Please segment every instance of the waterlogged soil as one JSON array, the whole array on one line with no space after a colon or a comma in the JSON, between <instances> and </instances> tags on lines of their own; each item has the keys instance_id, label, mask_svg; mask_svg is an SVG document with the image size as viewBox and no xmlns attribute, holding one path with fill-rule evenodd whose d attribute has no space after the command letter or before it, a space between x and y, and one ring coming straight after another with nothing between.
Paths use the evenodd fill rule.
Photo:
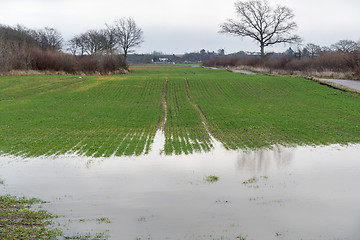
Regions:
<instances>
[{"instance_id":1,"label":"waterlogged soil","mask_svg":"<svg viewBox=\"0 0 360 240\"><path fill-rule=\"evenodd\" d=\"M272 150L242 151L229 151L224 149L221 144L214 142L214 150L207 153L195 153L190 155L168 156L160 155L164 140L162 135L157 134L150 154L136 157L95 158L70 155L21 159L20 157L0 156L0 193L39 198L50 202L42 205L44 209L61 216L57 220L69 235L78 232L107 232L111 239L238 239L242 237L246 239L338 239L357 240L360 235L360 194L359 190L360 174L360 145L344 146L334 145L323 147L304 147L288 148L275 146Z\"/></svg>"}]
</instances>

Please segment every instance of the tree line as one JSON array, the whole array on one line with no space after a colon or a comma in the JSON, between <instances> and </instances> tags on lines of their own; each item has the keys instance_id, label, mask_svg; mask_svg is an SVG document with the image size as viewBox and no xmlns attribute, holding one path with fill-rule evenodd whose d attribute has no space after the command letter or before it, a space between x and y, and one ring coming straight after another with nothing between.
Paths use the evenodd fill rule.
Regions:
<instances>
[{"instance_id":1,"label":"tree line","mask_svg":"<svg viewBox=\"0 0 360 240\"><path fill-rule=\"evenodd\" d=\"M263 56L259 55L250 55L242 51L240 52L202 61L203 66L210 67L239 67L259 72L270 73L276 73L290 75L294 74L333 78L356 79L360 79L360 44L351 40L341 40L329 46L322 46L311 43L306 44L304 47L297 46L295 50L291 48L282 53L268 53Z\"/></svg>"},{"instance_id":2,"label":"tree line","mask_svg":"<svg viewBox=\"0 0 360 240\"><path fill-rule=\"evenodd\" d=\"M129 18L123 18L115 21L112 25L106 24L106 28L98 30L89 30L74 37L67 43L68 49L73 55L92 55L100 53L104 54L112 54L122 52L125 62L127 59L128 54L132 48L139 46L143 41L143 31L138 27L133 19Z\"/></svg>"},{"instance_id":3,"label":"tree line","mask_svg":"<svg viewBox=\"0 0 360 240\"><path fill-rule=\"evenodd\" d=\"M301 49L301 45L302 39L293 33L297 28L292 10L287 7L278 5L274 8L265 0L252 0L248 1L239 1L235 2L236 19L229 19L220 25L220 33L224 33L242 37L249 37L259 44L260 50L259 57L253 56L249 57L245 54L240 59L238 56L230 56L203 61L203 66L245 66L265 70L267 72L277 70L285 71L288 74L292 74L296 71L313 73L319 71L321 72L330 71L339 73L348 72L347 77L360 79L360 42L357 43L351 40L342 40L328 47L321 47L311 42ZM290 48L283 54L265 54L265 47L281 43L287 43L297 45L297 49L295 51Z\"/></svg>"},{"instance_id":4,"label":"tree line","mask_svg":"<svg viewBox=\"0 0 360 240\"><path fill-rule=\"evenodd\" d=\"M56 29L48 28L33 30L19 25L15 27L0 26L0 71L17 70L21 69L50 70L70 72L80 72L91 73L96 72L105 73L128 68L128 53L143 42L143 33L132 18L121 18L110 24L105 24L104 29L93 29L79 34L65 42L61 35ZM235 1L235 8L238 18L228 20L220 25L220 32L242 37L249 37L259 44L261 58L274 59L274 56L279 58L279 54L274 54L269 58L265 51L265 47L283 43L293 44L298 47L295 51L290 48L285 54L280 54L282 64L274 64L285 67L284 63L290 61L289 55L296 58L309 57L314 58L320 56L322 60L326 56L327 60L317 62L325 64L320 68L325 68L331 65L331 69L353 68L356 72L360 71L359 43L351 40L342 40L329 47L324 47L311 43L301 48L302 39L293 32L297 29L297 25L294 21L294 12L286 6L272 6L265 0ZM216 54L203 51L193 53L188 53L182 56L166 56L170 62L196 62L206 60L206 65L217 62L216 57L220 57L223 66L230 56L224 56L224 51ZM156 61L156 56L152 57L143 54L134 56L131 62L148 61ZM236 54L232 57L239 56L244 57L244 54ZM336 59L337 55L337 62L329 59ZM302 67L306 65L298 62ZM237 61L234 59L230 65Z\"/></svg>"},{"instance_id":5,"label":"tree line","mask_svg":"<svg viewBox=\"0 0 360 240\"><path fill-rule=\"evenodd\" d=\"M136 24L134 20L130 18L122 18L113 22L113 24L105 24L106 28L99 30L89 30L74 37L68 41L65 42L60 32L53 28L46 27L43 29L30 29L20 25L13 27L0 25L0 71L21 70L38 70L61 71L72 73L78 72L91 73L97 72L101 73L122 71L128 67L127 61L128 53L135 47L139 46L143 41L143 32Z\"/></svg>"}]
</instances>

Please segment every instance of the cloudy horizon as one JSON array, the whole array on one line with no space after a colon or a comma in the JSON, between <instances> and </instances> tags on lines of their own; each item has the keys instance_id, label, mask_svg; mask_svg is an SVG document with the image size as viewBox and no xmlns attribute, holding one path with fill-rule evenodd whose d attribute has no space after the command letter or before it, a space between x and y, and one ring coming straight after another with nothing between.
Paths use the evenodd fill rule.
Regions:
<instances>
[{"instance_id":1,"label":"cloudy horizon","mask_svg":"<svg viewBox=\"0 0 360 240\"><path fill-rule=\"evenodd\" d=\"M100 29L105 27L105 23L111 24L114 20L124 17L132 17L144 33L145 42L138 48L134 49L136 53L149 53L156 51L172 54L181 54L187 52L199 51L203 49L214 51L224 48L226 53L242 51L260 51L257 43L248 38L235 37L230 35L217 33L220 29L219 25L230 18L236 18L234 6L234 0L225 0L221 1L213 0L185 0L181 1L157 0L148 1L142 0L134 0L130 2L121 0L105 0L101 1L91 0L18 0L5 1L0 0L0 24L13 26L19 24L36 29L47 27L52 27L60 31L66 41L74 36L90 29ZM305 0L301 1L291 0L269 0L270 5L275 6L279 4L288 7L293 10L298 28L296 32L303 40L303 44L312 43L322 46L329 46L342 39L346 39L360 41L360 33L358 26L360 19L358 12L360 8L360 1L356 0L330 1L321 0L315 1ZM274 47L266 48L266 51L283 51L290 46L281 44Z\"/></svg>"}]
</instances>

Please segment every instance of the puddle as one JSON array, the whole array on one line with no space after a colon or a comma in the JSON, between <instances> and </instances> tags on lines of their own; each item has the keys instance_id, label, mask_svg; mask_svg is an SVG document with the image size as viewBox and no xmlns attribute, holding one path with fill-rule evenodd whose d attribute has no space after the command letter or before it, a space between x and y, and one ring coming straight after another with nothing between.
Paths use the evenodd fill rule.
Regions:
<instances>
[{"instance_id":1,"label":"puddle","mask_svg":"<svg viewBox=\"0 0 360 240\"><path fill-rule=\"evenodd\" d=\"M0 193L40 198L51 202L42 206L53 213L63 216L58 219L65 226L68 233L87 232L91 229L96 232L108 230L112 239L236 239L241 236L252 239L358 239L360 234L360 145L344 147L336 145L324 147L302 147L292 148L276 147L272 150L263 150L246 152L225 150L220 144L215 143L215 150L207 153L196 153L191 155L173 156L161 156L163 136L158 134L152 147L153 151L149 155L136 157L90 158L68 155L56 157L33 158L23 159L17 157L5 156L0 157ZM207 176L215 176L219 179L214 182L205 181ZM111 223L96 221L101 217L109 219Z\"/></svg>"}]
</instances>

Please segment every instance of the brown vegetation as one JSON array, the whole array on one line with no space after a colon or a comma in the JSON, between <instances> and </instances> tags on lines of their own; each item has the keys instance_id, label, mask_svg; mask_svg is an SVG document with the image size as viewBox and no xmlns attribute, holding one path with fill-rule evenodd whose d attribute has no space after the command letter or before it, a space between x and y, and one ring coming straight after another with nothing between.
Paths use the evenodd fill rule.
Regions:
<instances>
[{"instance_id":1,"label":"brown vegetation","mask_svg":"<svg viewBox=\"0 0 360 240\"><path fill-rule=\"evenodd\" d=\"M127 67L121 56L117 55L105 55L79 56L75 56L56 51L49 50L45 50L35 47L29 48L22 46L7 53L5 57L0 57L0 74L7 75L15 72L30 73L40 72L70 74L99 74L120 73L124 73Z\"/></svg>"},{"instance_id":2,"label":"brown vegetation","mask_svg":"<svg viewBox=\"0 0 360 240\"><path fill-rule=\"evenodd\" d=\"M352 52L331 51L322 53L314 57L308 57L296 58L292 56L283 55L279 58L274 58L270 56L263 58L252 56L244 58L217 58L203 61L203 66L210 67L233 67L243 68L263 73L283 74L290 75L300 75L322 77L360 79L360 50Z\"/></svg>"},{"instance_id":3,"label":"brown vegetation","mask_svg":"<svg viewBox=\"0 0 360 240\"><path fill-rule=\"evenodd\" d=\"M124 60L120 55L109 52L95 52L90 55L84 55L78 56L65 53L60 51L62 41L62 37L56 30L48 28L44 30L32 30L21 27L13 28L0 25L0 75L5 75L17 73L45 73L78 74L96 74L125 73L127 70L127 65Z\"/></svg>"},{"instance_id":4,"label":"brown vegetation","mask_svg":"<svg viewBox=\"0 0 360 240\"><path fill-rule=\"evenodd\" d=\"M121 56L117 55L105 55L79 56L75 56L52 50L44 50L37 47L17 46L6 45L7 50L6 54L0 55L0 73L4 75L13 72L34 72L38 71L50 73L81 74L97 74L120 73L124 73L127 67ZM5 46L5 44L0 42L0 46Z\"/></svg>"}]
</instances>

